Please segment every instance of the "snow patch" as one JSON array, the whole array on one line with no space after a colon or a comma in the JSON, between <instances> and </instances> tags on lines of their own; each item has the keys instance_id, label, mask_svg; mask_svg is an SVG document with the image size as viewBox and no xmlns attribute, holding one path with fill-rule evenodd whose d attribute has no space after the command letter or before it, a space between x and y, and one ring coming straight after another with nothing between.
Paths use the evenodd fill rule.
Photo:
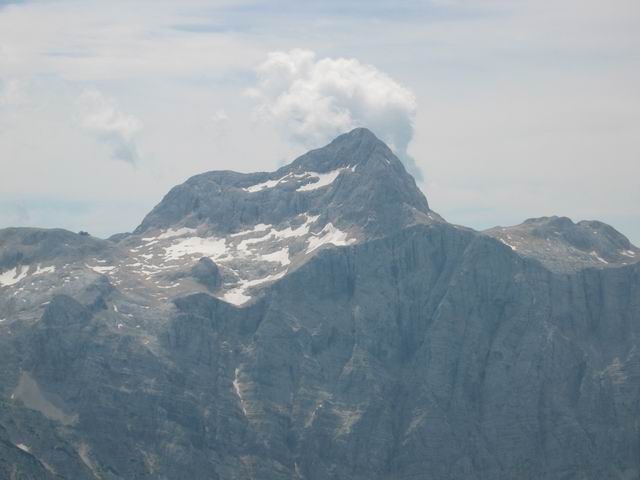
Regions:
<instances>
[{"instance_id":1,"label":"snow patch","mask_svg":"<svg viewBox=\"0 0 640 480\"><path fill-rule=\"evenodd\" d=\"M198 230L191 228L184 227L177 229L170 229L164 232L156 237L158 239L168 239L187 235L195 233Z\"/></svg>"},{"instance_id":2,"label":"snow patch","mask_svg":"<svg viewBox=\"0 0 640 480\"><path fill-rule=\"evenodd\" d=\"M252 229L239 232L230 235L230 237L234 237L243 236L268 230L272 228L272 226L273 225L260 223L260 224L255 225Z\"/></svg>"},{"instance_id":3,"label":"snow patch","mask_svg":"<svg viewBox=\"0 0 640 480\"><path fill-rule=\"evenodd\" d=\"M312 216L307 214L303 214L305 217L305 222L298 227L294 228L290 227L290 226L280 230L278 230L269 225L269 228L263 236L259 237L242 240L237 246L237 250L246 252L249 246L275 239L279 240L303 236L309 234L311 225L320 217L318 216Z\"/></svg>"},{"instance_id":4,"label":"snow patch","mask_svg":"<svg viewBox=\"0 0 640 480\"><path fill-rule=\"evenodd\" d=\"M242 305L253 298L244 294L244 289L240 288L236 288L227 292L223 295L222 299L228 303L238 306Z\"/></svg>"},{"instance_id":5,"label":"snow patch","mask_svg":"<svg viewBox=\"0 0 640 480\"><path fill-rule=\"evenodd\" d=\"M259 257L260 260L270 262L275 262L279 263L283 266L290 265L289 247L284 248L270 254L263 255Z\"/></svg>"},{"instance_id":6,"label":"snow patch","mask_svg":"<svg viewBox=\"0 0 640 480\"><path fill-rule=\"evenodd\" d=\"M590 255L594 256L597 260L601 262L602 263L606 264L610 263L608 262L598 255L596 251L592 251L591 253L590 251Z\"/></svg>"},{"instance_id":7,"label":"snow patch","mask_svg":"<svg viewBox=\"0 0 640 480\"><path fill-rule=\"evenodd\" d=\"M227 302L238 306L243 305L253 298L245 293L251 288L280 279L286 274L286 270L279 273L270 275L259 279L241 281L238 286L230 290L223 295L222 299Z\"/></svg>"},{"instance_id":8,"label":"snow patch","mask_svg":"<svg viewBox=\"0 0 640 480\"><path fill-rule=\"evenodd\" d=\"M226 240L214 237L188 237L175 244L165 248L165 260L176 260L184 256L193 255L207 256L215 259L226 253Z\"/></svg>"},{"instance_id":9,"label":"snow patch","mask_svg":"<svg viewBox=\"0 0 640 480\"><path fill-rule=\"evenodd\" d=\"M625 250L621 251L621 254L632 258L636 256L636 254L634 251L630 250Z\"/></svg>"},{"instance_id":10,"label":"snow patch","mask_svg":"<svg viewBox=\"0 0 640 480\"><path fill-rule=\"evenodd\" d=\"M320 215L312 216L307 214L303 214L305 217L305 222L300 226L294 229L290 227L280 230L273 230L273 234L275 238L282 239L302 236L308 234L311 226L316 222Z\"/></svg>"},{"instance_id":11,"label":"snow patch","mask_svg":"<svg viewBox=\"0 0 640 480\"><path fill-rule=\"evenodd\" d=\"M508 246L513 250L515 251L518 249L515 246L510 244L504 240L505 239L500 238L500 241L504 244Z\"/></svg>"},{"instance_id":12,"label":"snow patch","mask_svg":"<svg viewBox=\"0 0 640 480\"><path fill-rule=\"evenodd\" d=\"M31 451L30 447L27 446L27 445L20 443L15 445L17 446L16 447L28 453L32 452Z\"/></svg>"},{"instance_id":13,"label":"snow patch","mask_svg":"<svg viewBox=\"0 0 640 480\"><path fill-rule=\"evenodd\" d=\"M332 244L336 246L345 246L357 242L355 238L348 239L348 233L344 232L333 226L334 225L329 221L321 231L308 239L308 246L306 250L307 254L326 244Z\"/></svg>"},{"instance_id":14,"label":"snow patch","mask_svg":"<svg viewBox=\"0 0 640 480\"><path fill-rule=\"evenodd\" d=\"M248 192L253 193L266 189L273 188L281 183L286 182L293 179L302 178L308 175L307 173L299 174L295 174L291 172L286 175L278 179L265 181L251 186L243 189L243 190Z\"/></svg>"},{"instance_id":15,"label":"snow patch","mask_svg":"<svg viewBox=\"0 0 640 480\"><path fill-rule=\"evenodd\" d=\"M290 227L280 230L274 230L271 232L274 237L278 239L283 239L302 236L308 234L310 226L313 222L311 222L307 219L305 223L298 227L294 229Z\"/></svg>"},{"instance_id":16,"label":"snow patch","mask_svg":"<svg viewBox=\"0 0 640 480\"><path fill-rule=\"evenodd\" d=\"M267 241L273 238L273 234L270 231L260 237L251 238L243 240L237 245L236 249L241 252L248 253L249 247L251 245L253 245Z\"/></svg>"},{"instance_id":17,"label":"snow patch","mask_svg":"<svg viewBox=\"0 0 640 480\"><path fill-rule=\"evenodd\" d=\"M57 267L53 266L45 267L41 267L41 265L38 265L35 272L34 271L32 275L38 275L43 274L54 273Z\"/></svg>"},{"instance_id":18,"label":"snow patch","mask_svg":"<svg viewBox=\"0 0 640 480\"><path fill-rule=\"evenodd\" d=\"M325 187L331 184L343 171L348 170L354 172L357 166L341 168L325 173L313 172L313 171L298 173L291 172L280 178L263 182L244 188L242 190L252 193L258 192L267 189L273 188L282 183L288 182L292 180L316 180L301 186L296 189L298 191L310 191Z\"/></svg>"},{"instance_id":19,"label":"snow patch","mask_svg":"<svg viewBox=\"0 0 640 480\"><path fill-rule=\"evenodd\" d=\"M86 265L87 267L95 272L99 274L106 274L106 273L111 271L117 267L113 266L91 266L87 264Z\"/></svg>"},{"instance_id":20,"label":"snow patch","mask_svg":"<svg viewBox=\"0 0 640 480\"><path fill-rule=\"evenodd\" d=\"M26 277L29 269L29 265L24 265L19 267L15 267L12 269L2 273L0 273L0 286L8 286L13 285L19 282Z\"/></svg>"},{"instance_id":21,"label":"snow patch","mask_svg":"<svg viewBox=\"0 0 640 480\"><path fill-rule=\"evenodd\" d=\"M297 191L310 191L319 189L327 186L334 182L341 173L346 170L350 169L350 167L337 169L326 173L309 172L309 176L312 178L317 178L317 181L312 183L308 183L298 188L297 187Z\"/></svg>"}]
</instances>

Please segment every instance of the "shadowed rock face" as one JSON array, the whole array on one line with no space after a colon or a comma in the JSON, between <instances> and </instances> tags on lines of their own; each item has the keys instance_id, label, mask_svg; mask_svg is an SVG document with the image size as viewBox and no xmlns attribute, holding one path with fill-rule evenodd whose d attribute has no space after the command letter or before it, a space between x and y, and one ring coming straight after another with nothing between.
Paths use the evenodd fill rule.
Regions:
<instances>
[{"instance_id":1,"label":"shadowed rock face","mask_svg":"<svg viewBox=\"0 0 640 480\"><path fill-rule=\"evenodd\" d=\"M211 291L214 291L221 286L221 278L219 270L216 264L208 257L204 257L199 260L197 264L192 267L191 274L196 280Z\"/></svg>"},{"instance_id":2,"label":"shadowed rock face","mask_svg":"<svg viewBox=\"0 0 640 480\"><path fill-rule=\"evenodd\" d=\"M0 477L4 479L39 479L48 480L58 478L43 464L35 457L30 452L30 447L20 443L16 445L9 440L7 432L4 428L0 427Z\"/></svg>"},{"instance_id":3,"label":"shadowed rock face","mask_svg":"<svg viewBox=\"0 0 640 480\"><path fill-rule=\"evenodd\" d=\"M175 188L133 233L59 259L33 254L28 265L15 261L0 272L0 465L0 478L17 471L23 478L284 479L634 479L640 476L640 268L635 247L618 232L600 223L544 218L481 233L447 224L433 212L395 157L367 130L357 130L271 174L208 173ZM0 251L27 251L16 232ZM100 242L68 233L60 242ZM310 190L303 187L323 181L326 185ZM235 305L238 294L249 298ZM319 175L343 169L333 177Z\"/></svg>"}]
</instances>

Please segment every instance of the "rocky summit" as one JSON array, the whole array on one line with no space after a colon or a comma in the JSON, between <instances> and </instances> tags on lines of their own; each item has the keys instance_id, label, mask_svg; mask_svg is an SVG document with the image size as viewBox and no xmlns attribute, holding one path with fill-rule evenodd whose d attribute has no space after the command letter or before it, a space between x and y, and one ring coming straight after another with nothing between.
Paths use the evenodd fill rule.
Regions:
<instances>
[{"instance_id":1,"label":"rocky summit","mask_svg":"<svg viewBox=\"0 0 640 480\"><path fill-rule=\"evenodd\" d=\"M0 230L0 479L184 479L393 480L412 479L493 480L589 480L640 479L640 250L610 226L594 221L575 222L563 217L531 219L519 225L480 232L448 223L436 214L394 153L367 129L357 129L271 173L207 172L173 188L132 233L116 235L107 240L61 230L14 228Z\"/></svg>"}]
</instances>

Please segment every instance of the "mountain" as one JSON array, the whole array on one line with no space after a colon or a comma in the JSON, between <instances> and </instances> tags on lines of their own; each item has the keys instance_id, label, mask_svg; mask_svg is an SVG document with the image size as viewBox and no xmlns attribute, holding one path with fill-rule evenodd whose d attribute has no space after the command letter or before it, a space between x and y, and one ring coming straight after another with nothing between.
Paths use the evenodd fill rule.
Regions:
<instances>
[{"instance_id":1,"label":"mountain","mask_svg":"<svg viewBox=\"0 0 640 480\"><path fill-rule=\"evenodd\" d=\"M640 473L640 250L614 229L600 222L574 222L562 217L531 219L520 225L480 232L448 223L436 214L395 155L367 129L357 129L271 173L208 172L172 189L133 232L102 240L61 230L0 229L0 478L132 479L515 479L636 479Z\"/></svg>"}]
</instances>

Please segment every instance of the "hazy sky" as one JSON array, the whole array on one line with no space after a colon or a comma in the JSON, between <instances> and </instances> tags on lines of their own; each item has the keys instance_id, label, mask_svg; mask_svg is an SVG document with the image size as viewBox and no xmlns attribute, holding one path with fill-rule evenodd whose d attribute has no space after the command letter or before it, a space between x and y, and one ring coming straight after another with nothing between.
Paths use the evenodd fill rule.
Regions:
<instances>
[{"instance_id":1,"label":"hazy sky","mask_svg":"<svg viewBox=\"0 0 640 480\"><path fill-rule=\"evenodd\" d=\"M270 171L354 126L367 126L391 145L416 177L432 208L450 221L480 229L518 223L532 216L557 215L606 221L640 244L640 8L639 0L530 0L334 1L312 2L290 1L38 1L0 2L0 226L56 226L103 236L133 229L172 186L206 170Z\"/></svg>"}]
</instances>

